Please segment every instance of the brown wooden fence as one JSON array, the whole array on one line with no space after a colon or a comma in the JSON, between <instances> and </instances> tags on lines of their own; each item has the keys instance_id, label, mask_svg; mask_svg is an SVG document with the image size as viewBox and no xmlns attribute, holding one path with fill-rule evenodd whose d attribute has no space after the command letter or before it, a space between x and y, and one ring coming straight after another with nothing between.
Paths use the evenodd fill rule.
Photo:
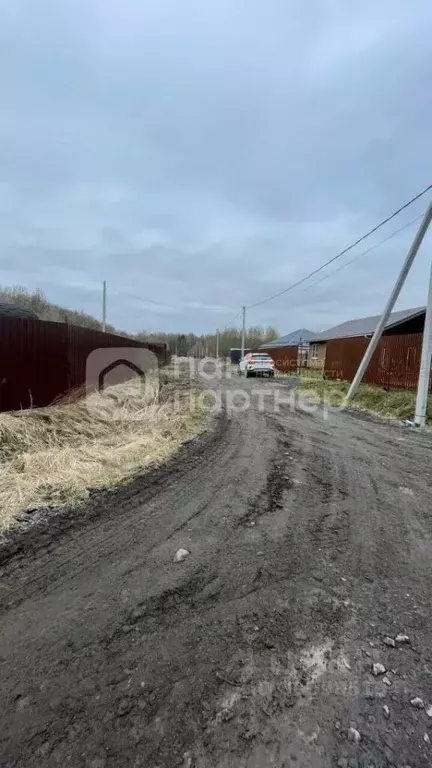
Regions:
<instances>
[{"instance_id":1,"label":"brown wooden fence","mask_svg":"<svg viewBox=\"0 0 432 768\"><path fill-rule=\"evenodd\" d=\"M416 389L418 381L423 333L412 334L383 336L380 341L363 379L365 383L375 384L387 389L403 388L408 389ZM355 374L370 340L366 338L353 338L349 339L340 339L328 341L326 346L325 372L330 377L351 381ZM432 392L432 379L429 387Z\"/></svg>"},{"instance_id":2,"label":"brown wooden fence","mask_svg":"<svg viewBox=\"0 0 432 768\"><path fill-rule=\"evenodd\" d=\"M129 338L66 324L11 317L0 318L0 411L15 410L34 406L39 407L49 405L60 396L72 390L83 387L85 383L87 357L93 350L110 347L136 347L149 349L157 355L160 365L169 362L169 351L166 344L143 343Z\"/></svg>"}]
</instances>

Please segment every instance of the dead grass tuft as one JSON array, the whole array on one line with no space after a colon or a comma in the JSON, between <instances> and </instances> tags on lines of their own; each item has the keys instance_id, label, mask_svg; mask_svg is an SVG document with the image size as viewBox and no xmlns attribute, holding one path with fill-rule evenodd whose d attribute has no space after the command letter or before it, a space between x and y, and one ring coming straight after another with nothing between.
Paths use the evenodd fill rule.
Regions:
<instances>
[{"instance_id":1,"label":"dead grass tuft","mask_svg":"<svg viewBox=\"0 0 432 768\"><path fill-rule=\"evenodd\" d=\"M109 487L131 478L139 473L164 461L177 450L185 440L203 431L207 421L204 403L187 381L163 383L159 398L153 397L145 402L138 382L134 380L111 388L102 399L95 394L85 399L38 410L0 415L0 529L7 529L22 511L32 508L78 504L88 498L89 489Z\"/></svg>"}]
</instances>

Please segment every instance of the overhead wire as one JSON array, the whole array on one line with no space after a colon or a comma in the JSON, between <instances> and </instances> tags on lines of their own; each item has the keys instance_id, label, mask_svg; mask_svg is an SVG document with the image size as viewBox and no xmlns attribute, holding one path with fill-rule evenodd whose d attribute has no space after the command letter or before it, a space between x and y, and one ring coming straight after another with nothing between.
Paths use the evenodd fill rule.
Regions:
<instances>
[{"instance_id":1,"label":"overhead wire","mask_svg":"<svg viewBox=\"0 0 432 768\"><path fill-rule=\"evenodd\" d=\"M425 215L426 211L423 211L421 214L412 219L404 225L384 238L380 241L369 248L361 252L354 257L322 277L306 286L302 289L305 291L319 284L335 274L339 272L362 257L368 254L382 245L389 240L396 236L419 220Z\"/></svg>"},{"instance_id":2,"label":"overhead wire","mask_svg":"<svg viewBox=\"0 0 432 768\"><path fill-rule=\"evenodd\" d=\"M432 189L432 183L387 217L354 242L321 265L299 280L271 296L247 306L248 309L254 308L273 300L287 293L305 282L313 276L321 271L327 266L340 258L377 231L383 226L393 219L428 192Z\"/></svg>"},{"instance_id":3,"label":"overhead wire","mask_svg":"<svg viewBox=\"0 0 432 768\"><path fill-rule=\"evenodd\" d=\"M192 307L188 307L184 305L176 307L172 305L165 304L139 296L126 290L113 288L113 291L118 294L126 295L138 301L145 303L149 303L158 306L163 307L174 310L181 311L185 309L193 309ZM242 313L242 307L234 316L222 329L223 330L227 329ZM212 308L208 307L199 307L200 310L219 312L220 311L224 311L226 310Z\"/></svg>"},{"instance_id":4,"label":"overhead wire","mask_svg":"<svg viewBox=\"0 0 432 768\"><path fill-rule=\"evenodd\" d=\"M175 309L175 307L171 305L165 303L159 302L139 296L128 291L121 289L111 288L110 290L115 293L128 296L143 303L146 303L171 309Z\"/></svg>"},{"instance_id":5,"label":"overhead wire","mask_svg":"<svg viewBox=\"0 0 432 768\"><path fill-rule=\"evenodd\" d=\"M251 304L245 308L250 309L263 305L289 292L304 283L353 249L393 219L432 189L432 183L424 189L351 244L302 278L280 291L266 298ZM322 277L322 278L305 287L304 291L317 285L377 248L419 220L425 214L423 213L407 222L404 226L393 232L378 243L356 255L351 259ZM112 289L116 293L126 295L140 302L176 311L183 311L187 309L197 309L204 311L220 312L225 310L204 306L195 308L185 305L175 306L143 297L122 289ZM241 308L223 328L225 331L243 313Z\"/></svg>"},{"instance_id":6,"label":"overhead wire","mask_svg":"<svg viewBox=\"0 0 432 768\"><path fill-rule=\"evenodd\" d=\"M233 322L241 315L243 310L242 311L242 307L237 313L223 328L223 330L230 327Z\"/></svg>"},{"instance_id":7,"label":"overhead wire","mask_svg":"<svg viewBox=\"0 0 432 768\"><path fill-rule=\"evenodd\" d=\"M126 295L127 296L143 303L148 303L157 306L163 307L177 311L192 310L196 309L200 311L221 312L227 311L226 307L222 308L218 308L206 306L194 307L185 304L176 306L169 304L148 299L137 295L126 290L113 288L112 291L118 294Z\"/></svg>"}]
</instances>

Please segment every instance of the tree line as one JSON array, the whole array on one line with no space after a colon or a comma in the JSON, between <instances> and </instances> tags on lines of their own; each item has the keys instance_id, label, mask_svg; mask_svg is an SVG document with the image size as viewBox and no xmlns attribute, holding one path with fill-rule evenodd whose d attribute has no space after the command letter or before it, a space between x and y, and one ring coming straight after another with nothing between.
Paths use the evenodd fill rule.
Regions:
<instances>
[{"instance_id":1,"label":"tree line","mask_svg":"<svg viewBox=\"0 0 432 768\"><path fill-rule=\"evenodd\" d=\"M164 342L168 344L172 352L181 356L194 355L201 357L208 355L216 356L217 342L216 333L200 335L191 333L187 334L180 334L160 332L148 332L144 330L137 334L137 339L155 342ZM251 326L245 330L245 348L256 348L277 338L279 334L274 327ZM218 348L219 356L228 357L231 348L241 348L241 329L236 327L226 328L219 333L219 343Z\"/></svg>"}]
</instances>

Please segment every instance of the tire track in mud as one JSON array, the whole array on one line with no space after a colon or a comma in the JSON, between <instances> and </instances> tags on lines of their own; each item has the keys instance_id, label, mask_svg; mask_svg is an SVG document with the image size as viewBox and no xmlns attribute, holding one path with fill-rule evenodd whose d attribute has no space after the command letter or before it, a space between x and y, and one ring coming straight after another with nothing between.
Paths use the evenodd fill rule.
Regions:
<instances>
[{"instance_id":1,"label":"tire track in mud","mask_svg":"<svg viewBox=\"0 0 432 768\"><path fill-rule=\"evenodd\" d=\"M350 468L345 459L334 446L329 432L317 428L312 437L304 427L295 426L282 417L273 417L268 419L280 434L284 434L281 443L289 460L286 466L290 474L290 487L293 491L290 500L290 517L294 520L293 524L294 546L303 550L302 556L311 561L311 570L314 566L313 550L309 547L311 542L319 549L321 559L328 556L333 560L346 549L350 538L350 489L349 476Z\"/></svg>"},{"instance_id":2,"label":"tire track in mud","mask_svg":"<svg viewBox=\"0 0 432 768\"><path fill-rule=\"evenodd\" d=\"M265 485L249 502L247 511L238 521L237 525L250 526L254 526L259 517L273 512L284 507L284 493L292 489L293 485L288 473L288 464L286 460L286 455L287 441L278 439L275 451L272 457L266 474Z\"/></svg>"}]
</instances>

